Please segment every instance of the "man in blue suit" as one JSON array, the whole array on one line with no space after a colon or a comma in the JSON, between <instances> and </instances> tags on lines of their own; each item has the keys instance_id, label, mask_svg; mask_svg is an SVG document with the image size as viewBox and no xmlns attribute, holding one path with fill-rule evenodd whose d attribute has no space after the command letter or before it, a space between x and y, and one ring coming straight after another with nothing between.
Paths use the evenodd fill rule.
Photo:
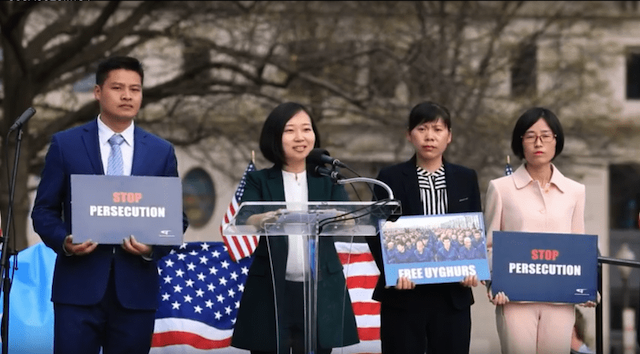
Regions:
<instances>
[{"instance_id":1,"label":"man in blue suit","mask_svg":"<svg viewBox=\"0 0 640 354\"><path fill-rule=\"evenodd\" d=\"M178 176L175 151L170 143L135 126L133 120L142 105L143 70L139 60L129 57L112 57L99 64L94 95L100 106L100 115L88 123L53 135L46 158L32 213L33 226L45 244L57 253L52 290L52 300L54 304L54 354L97 354L103 347L103 353L149 353L158 299L159 282L156 262L169 252L170 248L143 244L137 241L134 235L113 235L122 239L121 245L100 245L90 240L82 243L74 243L71 233L70 174L157 176ZM185 231L188 223L183 213Z\"/></svg>"}]
</instances>

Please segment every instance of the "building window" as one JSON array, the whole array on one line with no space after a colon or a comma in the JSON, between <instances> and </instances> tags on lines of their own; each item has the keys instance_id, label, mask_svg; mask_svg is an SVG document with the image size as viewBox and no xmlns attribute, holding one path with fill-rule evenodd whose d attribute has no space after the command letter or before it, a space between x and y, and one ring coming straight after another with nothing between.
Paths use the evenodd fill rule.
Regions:
<instances>
[{"instance_id":1,"label":"building window","mask_svg":"<svg viewBox=\"0 0 640 354\"><path fill-rule=\"evenodd\" d=\"M516 97L534 94L536 93L537 83L537 46L535 42L529 41L520 44L517 49L516 53L514 57L511 69L511 94Z\"/></svg>"},{"instance_id":2,"label":"building window","mask_svg":"<svg viewBox=\"0 0 640 354\"><path fill-rule=\"evenodd\" d=\"M195 168L188 172L183 179L182 183L183 191L183 208L189 220L190 226L196 228L202 228L208 223L212 216L215 209L215 203L216 195L213 182L209 174L201 168Z\"/></svg>"},{"instance_id":3,"label":"building window","mask_svg":"<svg viewBox=\"0 0 640 354\"><path fill-rule=\"evenodd\" d=\"M633 50L628 52L626 56L626 98L635 100L636 99L640 99L640 48L636 48Z\"/></svg>"}]
</instances>

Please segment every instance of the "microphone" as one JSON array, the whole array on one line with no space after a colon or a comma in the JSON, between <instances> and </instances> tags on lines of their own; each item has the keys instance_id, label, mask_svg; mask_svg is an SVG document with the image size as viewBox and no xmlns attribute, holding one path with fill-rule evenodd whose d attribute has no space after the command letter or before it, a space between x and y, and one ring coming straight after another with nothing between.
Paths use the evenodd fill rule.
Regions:
<instances>
[{"instance_id":1,"label":"microphone","mask_svg":"<svg viewBox=\"0 0 640 354\"><path fill-rule=\"evenodd\" d=\"M316 148L311 151L307 157L307 162L313 165L320 165L329 164L334 166L346 168L347 166L343 163L337 159L331 157L326 149Z\"/></svg>"},{"instance_id":2,"label":"microphone","mask_svg":"<svg viewBox=\"0 0 640 354\"><path fill-rule=\"evenodd\" d=\"M13 131L22 127L36 112L35 108L30 107L29 108L22 113L22 114L9 129L9 133Z\"/></svg>"},{"instance_id":3,"label":"microphone","mask_svg":"<svg viewBox=\"0 0 640 354\"><path fill-rule=\"evenodd\" d=\"M329 177L334 180L345 179L347 178L341 174L337 171L335 170L331 170L325 167L320 166L316 166L313 171L318 175L321 176L325 176Z\"/></svg>"}]
</instances>

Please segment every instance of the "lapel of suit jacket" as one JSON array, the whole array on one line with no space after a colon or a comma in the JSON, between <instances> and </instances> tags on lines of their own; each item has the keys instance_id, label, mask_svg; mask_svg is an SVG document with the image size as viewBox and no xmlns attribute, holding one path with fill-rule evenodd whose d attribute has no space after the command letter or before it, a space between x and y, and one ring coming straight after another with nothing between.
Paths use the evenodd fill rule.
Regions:
<instances>
[{"instance_id":1,"label":"lapel of suit jacket","mask_svg":"<svg viewBox=\"0 0 640 354\"><path fill-rule=\"evenodd\" d=\"M147 132L140 128L134 125L134 142L133 157L131 174L132 176L137 175L145 175L145 166L144 162L148 158L153 158L152 156L148 156L150 152L150 149L148 145L146 140Z\"/></svg>"},{"instance_id":2,"label":"lapel of suit jacket","mask_svg":"<svg viewBox=\"0 0 640 354\"><path fill-rule=\"evenodd\" d=\"M424 212L420 200L420 193L417 174L415 156L413 158L401 165L401 172L403 175L403 180L407 182L403 184L403 190L409 201L409 210L403 210L403 215L422 215Z\"/></svg>"},{"instance_id":3,"label":"lapel of suit jacket","mask_svg":"<svg viewBox=\"0 0 640 354\"><path fill-rule=\"evenodd\" d=\"M275 166L266 171L266 186L268 193L268 195L265 201L285 201L283 179L281 169ZM267 241L272 245L271 248L275 260L279 260L286 259L288 252L288 237L277 237L273 238L268 238Z\"/></svg>"},{"instance_id":4,"label":"lapel of suit jacket","mask_svg":"<svg viewBox=\"0 0 640 354\"><path fill-rule=\"evenodd\" d=\"M331 191L325 190L324 180L321 176L316 176L308 172L307 173L308 197L308 201L325 201L329 199L326 197L331 195Z\"/></svg>"},{"instance_id":5,"label":"lapel of suit jacket","mask_svg":"<svg viewBox=\"0 0 640 354\"><path fill-rule=\"evenodd\" d=\"M455 213L460 211L459 205L460 203L460 193L459 195L460 188L451 188L456 185L457 187L458 183L462 183L459 178L459 174L455 172L455 167L451 164L446 162L444 163L445 175L445 179L447 188L448 212L451 213Z\"/></svg>"},{"instance_id":6,"label":"lapel of suit jacket","mask_svg":"<svg viewBox=\"0 0 640 354\"><path fill-rule=\"evenodd\" d=\"M269 193L270 201L285 201L284 188L282 174L281 169L275 166L267 170L267 180L266 182Z\"/></svg>"},{"instance_id":7,"label":"lapel of suit jacket","mask_svg":"<svg viewBox=\"0 0 640 354\"><path fill-rule=\"evenodd\" d=\"M88 123L83 127L83 131L82 140L85 146L85 149L89 157L89 159L96 174L105 174L104 167L103 169L102 159L100 151L98 132L97 118L92 121Z\"/></svg>"}]
</instances>

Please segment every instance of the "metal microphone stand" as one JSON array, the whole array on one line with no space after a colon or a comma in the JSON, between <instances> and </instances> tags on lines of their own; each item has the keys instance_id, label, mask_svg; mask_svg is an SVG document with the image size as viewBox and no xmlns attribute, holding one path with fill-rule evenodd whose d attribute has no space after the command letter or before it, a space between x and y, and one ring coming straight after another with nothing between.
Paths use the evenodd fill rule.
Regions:
<instances>
[{"instance_id":1,"label":"metal microphone stand","mask_svg":"<svg viewBox=\"0 0 640 354\"><path fill-rule=\"evenodd\" d=\"M9 246L9 236L11 232L11 225L13 209L16 175L17 175L20 150L23 132L21 125L18 130L14 160L14 164L10 183L9 196L9 200L6 226L4 235L2 237L2 253L0 263L0 274L2 274L2 281L0 284L0 288L3 293L3 312L0 333L2 340L2 354L8 353L9 315L9 304L10 292L12 283L10 273L9 255L13 252Z\"/></svg>"},{"instance_id":2,"label":"metal microphone stand","mask_svg":"<svg viewBox=\"0 0 640 354\"><path fill-rule=\"evenodd\" d=\"M333 164L330 169L321 166L317 166L314 168L314 172L321 175L330 177L336 184L344 185L359 182L364 182L368 184L375 184L385 189L388 194L389 198L385 200L383 204L375 205L378 206L385 205L393 210L386 217L388 221L395 221L402 214L400 201L394 199L394 195L392 189L385 183L376 179L364 177L347 178L340 174L337 166ZM372 216L376 213L372 214Z\"/></svg>"}]
</instances>

